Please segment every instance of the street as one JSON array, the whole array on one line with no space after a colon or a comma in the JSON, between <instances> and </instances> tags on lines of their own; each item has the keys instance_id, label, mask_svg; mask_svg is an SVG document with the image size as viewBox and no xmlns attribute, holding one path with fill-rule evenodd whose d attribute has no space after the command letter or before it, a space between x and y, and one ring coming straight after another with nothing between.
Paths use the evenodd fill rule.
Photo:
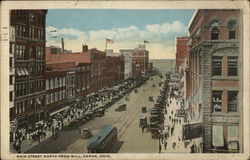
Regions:
<instances>
[{"instance_id":1,"label":"street","mask_svg":"<svg viewBox=\"0 0 250 160\"><path fill-rule=\"evenodd\" d=\"M113 147L112 152L127 153L135 152L136 153L150 153L148 152L157 153L158 151L158 142L156 139L152 139L150 133L142 133L142 131L139 127L139 116L141 113L141 106L147 106L147 110L153 106L155 102L149 102L148 96L154 96L154 100L158 95L161 88L157 85L162 79L159 77L154 76L152 81L150 78L145 84L138 88L138 94L132 91L129 95L129 101L126 101L124 97L119 101L109 108L107 110L104 117L98 117L91 121L90 121L80 127L87 128L91 128L95 134L102 127L107 124L116 126L118 130L118 143ZM74 130L64 130L60 132L57 139L50 139L42 143L28 151L30 153L87 153L86 146L88 139L80 139L80 135L78 129ZM117 103L127 102L127 110L120 112L115 111L115 107L117 107ZM155 84L155 87L152 85Z\"/></svg>"}]
</instances>

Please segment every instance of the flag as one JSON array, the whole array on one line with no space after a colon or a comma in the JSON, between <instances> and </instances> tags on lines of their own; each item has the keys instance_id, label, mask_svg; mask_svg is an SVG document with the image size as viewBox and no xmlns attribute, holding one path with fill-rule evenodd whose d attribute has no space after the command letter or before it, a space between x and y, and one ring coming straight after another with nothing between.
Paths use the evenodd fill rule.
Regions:
<instances>
[{"instance_id":1,"label":"flag","mask_svg":"<svg viewBox=\"0 0 250 160\"><path fill-rule=\"evenodd\" d=\"M144 43L149 43L149 41L144 40Z\"/></svg>"},{"instance_id":2,"label":"flag","mask_svg":"<svg viewBox=\"0 0 250 160\"><path fill-rule=\"evenodd\" d=\"M106 42L109 43L113 43L115 42L111 39L106 38Z\"/></svg>"}]
</instances>

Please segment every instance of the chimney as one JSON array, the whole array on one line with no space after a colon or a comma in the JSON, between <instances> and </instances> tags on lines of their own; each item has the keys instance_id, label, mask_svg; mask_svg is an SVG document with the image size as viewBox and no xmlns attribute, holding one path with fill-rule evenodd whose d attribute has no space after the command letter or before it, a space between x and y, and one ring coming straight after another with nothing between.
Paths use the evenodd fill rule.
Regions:
<instances>
[{"instance_id":1,"label":"chimney","mask_svg":"<svg viewBox=\"0 0 250 160\"><path fill-rule=\"evenodd\" d=\"M62 51L60 52L64 53L64 39L62 37Z\"/></svg>"},{"instance_id":2,"label":"chimney","mask_svg":"<svg viewBox=\"0 0 250 160\"><path fill-rule=\"evenodd\" d=\"M84 46L82 43L82 52L87 52L88 50L88 45L85 44Z\"/></svg>"}]
</instances>

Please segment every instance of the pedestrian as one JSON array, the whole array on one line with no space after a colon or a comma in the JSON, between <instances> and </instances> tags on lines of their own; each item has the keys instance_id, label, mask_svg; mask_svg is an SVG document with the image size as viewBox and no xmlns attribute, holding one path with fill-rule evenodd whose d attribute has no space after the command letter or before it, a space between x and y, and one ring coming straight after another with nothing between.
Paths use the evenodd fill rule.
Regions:
<instances>
[{"instance_id":1,"label":"pedestrian","mask_svg":"<svg viewBox=\"0 0 250 160\"><path fill-rule=\"evenodd\" d=\"M163 133L161 133L161 141L163 145L164 138Z\"/></svg>"},{"instance_id":2,"label":"pedestrian","mask_svg":"<svg viewBox=\"0 0 250 160\"><path fill-rule=\"evenodd\" d=\"M180 137L178 135L178 140L180 143Z\"/></svg>"},{"instance_id":3,"label":"pedestrian","mask_svg":"<svg viewBox=\"0 0 250 160\"><path fill-rule=\"evenodd\" d=\"M172 147L175 151L176 144L177 143L173 142Z\"/></svg>"},{"instance_id":4,"label":"pedestrian","mask_svg":"<svg viewBox=\"0 0 250 160\"><path fill-rule=\"evenodd\" d=\"M168 140L164 139L164 147L166 151L167 145L167 141Z\"/></svg>"},{"instance_id":5,"label":"pedestrian","mask_svg":"<svg viewBox=\"0 0 250 160\"><path fill-rule=\"evenodd\" d=\"M144 133L144 126L140 127L142 128L142 133Z\"/></svg>"}]
</instances>

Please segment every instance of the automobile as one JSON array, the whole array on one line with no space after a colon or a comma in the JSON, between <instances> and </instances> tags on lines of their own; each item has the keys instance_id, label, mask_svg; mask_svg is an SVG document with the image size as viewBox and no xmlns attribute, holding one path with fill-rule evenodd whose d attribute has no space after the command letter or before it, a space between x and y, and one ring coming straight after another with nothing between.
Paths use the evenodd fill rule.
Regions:
<instances>
[{"instance_id":1,"label":"automobile","mask_svg":"<svg viewBox=\"0 0 250 160\"><path fill-rule=\"evenodd\" d=\"M139 126L142 128L147 128L148 126L147 122L147 118L146 115L140 115L139 118Z\"/></svg>"},{"instance_id":2,"label":"automobile","mask_svg":"<svg viewBox=\"0 0 250 160\"><path fill-rule=\"evenodd\" d=\"M149 96L149 101L154 101L153 98L153 96Z\"/></svg>"},{"instance_id":3,"label":"automobile","mask_svg":"<svg viewBox=\"0 0 250 160\"><path fill-rule=\"evenodd\" d=\"M133 91L136 93L138 93L138 90L136 89Z\"/></svg>"},{"instance_id":4,"label":"automobile","mask_svg":"<svg viewBox=\"0 0 250 160\"><path fill-rule=\"evenodd\" d=\"M78 120L74 120L70 121L68 125L67 124L65 128L68 130L73 130L78 128L80 124L80 121Z\"/></svg>"},{"instance_id":5,"label":"automobile","mask_svg":"<svg viewBox=\"0 0 250 160\"><path fill-rule=\"evenodd\" d=\"M84 129L80 129L81 134L81 138L84 139L88 139L88 138L92 137L92 130L89 128L82 128Z\"/></svg>"},{"instance_id":6,"label":"automobile","mask_svg":"<svg viewBox=\"0 0 250 160\"><path fill-rule=\"evenodd\" d=\"M147 109L146 106L144 106L141 108L142 112L143 113L147 113Z\"/></svg>"},{"instance_id":7,"label":"automobile","mask_svg":"<svg viewBox=\"0 0 250 160\"><path fill-rule=\"evenodd\" d=\"M119 111L125 111L126 109L126 104L124 103L122 104L120 104L116 109L115 107L115 111L121 112Z\"/></svg>"}]
</instances>

